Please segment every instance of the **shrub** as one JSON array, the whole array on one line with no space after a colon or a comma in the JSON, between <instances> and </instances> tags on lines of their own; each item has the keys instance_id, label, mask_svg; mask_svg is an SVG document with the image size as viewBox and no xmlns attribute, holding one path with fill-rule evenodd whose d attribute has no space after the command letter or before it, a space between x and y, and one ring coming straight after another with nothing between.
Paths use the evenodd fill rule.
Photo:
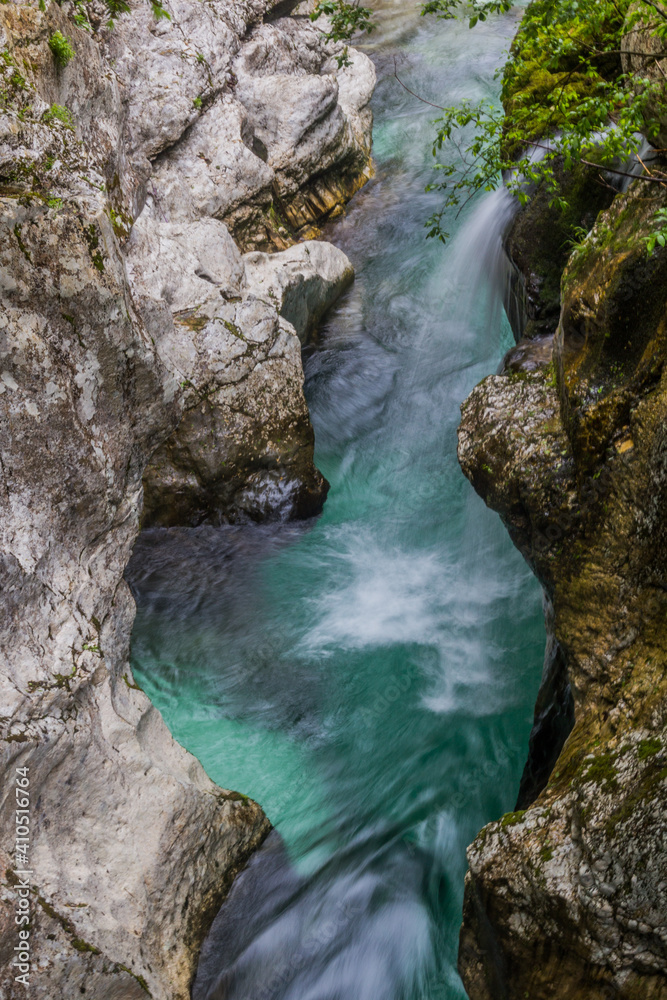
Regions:
<instances>
[{"instance_id":1,"label":"shrub","mask_svg":"<svg viewBox=\"0 0 667 1000\"><path fill-rule=\"evenodd\" d=\"M73 128L73 117L72 113L67 107L54 104L43 114L42 121L47 124L58 121L70 128Z\"/></svg>"},{"instance_id":2,"label":"shrub","mask_svg":"<svg viewBox=\"0 0 667 1000\"><path fill-rule=\"evenodd\" d=\"M68 38L59 31L55 31L51 36L48 43L58 65L64 67L69 63L74 56L75 52Z\"/></svg>"}]
</instances>

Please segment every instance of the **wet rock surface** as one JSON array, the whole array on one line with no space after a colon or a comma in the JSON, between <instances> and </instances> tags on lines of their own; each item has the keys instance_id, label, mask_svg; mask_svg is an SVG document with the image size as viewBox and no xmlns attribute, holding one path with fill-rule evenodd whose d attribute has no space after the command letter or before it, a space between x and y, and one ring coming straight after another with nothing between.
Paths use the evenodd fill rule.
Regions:
<instances>
[{"instance_id":1,"label":"wet rock surface","mask_svg":"<svg viewBox=\"0 0 667 1000\"><path fill-rule=\"evenodd\" d=\"M1 994L7 997L90 996L187 998L200 943L234 876L270 829L257 804L212 784L196 760L173 741L159 714L133 680L127 658L135 606L122 576L139 529L146 465L146 516L186 524L200 508L224 518L226 506L253 518L310 514L321 505L326 485L312 463L312 432L303 396L299 337L351 278L349 264L331 248L289 250L283 267L243 260L247 246L285 250L295 239L295 227L279 222L276 205L293 204L324 177L337 194L313 219L330 212L367 176L373 72L364 56L341 75L310 24L273 22L274 55L303 98L303 129L322 108L318 89L327 84L328 103L316 125L330 131L295 149L291 176L287 136L276 160L235 90L261 34L272 5L259 0L211 5L175 0L170 19L155 19L148 4L138 5L108 28L105 4L83 4L91 32L73 22L76 8L5 3L1 8L0 269L3 303L0 324L2 654L3 844L0 907ZM31 768L31 986L17 984L9 964L15 943L16 859L13 854L15 768ZM75 57L58 65L48 43L56 29L69 38ZM188 199L172 192L190 169ZM175 479L180 508L168 495Z\"/></svg>"}]
</instances>

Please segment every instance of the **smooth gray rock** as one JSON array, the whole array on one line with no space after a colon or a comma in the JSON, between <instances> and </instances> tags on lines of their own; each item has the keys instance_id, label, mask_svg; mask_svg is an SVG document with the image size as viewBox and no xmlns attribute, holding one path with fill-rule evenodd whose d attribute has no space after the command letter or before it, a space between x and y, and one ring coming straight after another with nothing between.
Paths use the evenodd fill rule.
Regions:
<instances>
[{"instance_id":1,"label":"smooth gray rock","mask_svg":"<svg viewBox=\"0 0 667 1000\"><path fill-rule=\"evenodd\" d=\"M178 383L185 413L177 429L154 454L144 476L145 494L144 524L161 525L307 516L320 510L328 487L313 465L313 436L305 401L299 341L351 281L354 273L346 255L329 244L311 241L273 255L252 253L241 258L223 223L212 219L186 223L157 223L143 216L135 227L127 247L127 267L135 299L161 359Z\"/></svg>"},{"instance_id":2,"label":"smooth gray rock","mask_svg":"<svg viewBox=\"0 0 667 1000\"><path fill-rule=\"evenodd\" d=\"M308 241L276 254L253 252L244 255L246 285L248 292L273 302L281 315L293 326L301 342L304 343L310 331L353 280L354 271L348 258L341 250L326 242Z\"/></svg>"},{"instance_id":3,"label":"smooth gray rock","mask_svg":"<svg viewBox=\"0 0 667 1000\"><path fill-rule=\"evenodd\" d=\"M158 159L147 192L147 212L160 221L192 220L207 214L225 220L244 249L287 246L288 227L296 231L327 216L370 176L369 164L372 116L368 107L375 83L374 64L363 53L353 52L351 66L340 69L322 40L322 33L305 18L283 18L255 27L236 47L237 53L219 87L213 84L199 96L212 105L198 121L194 106L181 105L181 138ZM154 150L162 140L157 132L148 144ZM150 121L142 111L141 120L148 129Z\"/></svg>"}]
</instances>

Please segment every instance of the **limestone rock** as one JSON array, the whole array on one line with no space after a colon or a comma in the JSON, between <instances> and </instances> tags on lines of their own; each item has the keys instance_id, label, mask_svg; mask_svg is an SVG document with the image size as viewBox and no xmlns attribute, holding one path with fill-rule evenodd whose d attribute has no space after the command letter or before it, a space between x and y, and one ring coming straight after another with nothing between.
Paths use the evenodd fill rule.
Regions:
<instances>
[{"instance_id":1,"label":"limestone rock","mask_svg":"<svg viewBox=\"0 0 667 1000\"><path fill-rule=\"evenodd\" d=\"M251 293L274 302L281 316L293 326L301 342L304 343L309 333L324 314L352 281L354 273L349 260L344 253L329 243L317 241L309 241L277 254L255 252L244 255L247 287Z\"/></svg>"},{"instance_id":2,"label":"limestone rock","mask_svg":"<svg viewBox=\"0 0 667 1000\"><path fill-rule=\"evenodd\" d=\"M252 150L253 134L247 111L232 94L223 94L189 130L186 138L165 156L156 162L148 193L147 213L160 222L194 220L203 217L211 216L226 220L237 237L261 222L257 221L268 215L273 203L274 171Z\"/></svg>"},{"instance_id":3,"label":"limestone rock","mask_svg":"<svg viewBox=\"0 0 667 1000\"><path fill-rule=\"evenodd\" d=\"M180 383L185 413L176 431L153 456L144 477L145 493L144 524L163 525L312 515L320 511L328 486L313 465L313 434L304 397L299 338L291 319L302 336L352 279L352 270L346 255L326 243L305 243L274 255L250 254L241 258L223 223L213 219L181 224L158 224L143 218L135 227L127 248L128 271L136 299L159 355Z\"/></svg>"},{"instance_id":4,"label":"limestone rock","mask_svg":"<svg viewBox=\"0 0 667 1000\"><path fill-rule=\"evenodd\" d=\"M561 306L561 276L578 235L592 228L600 211L610 206L614 196L612 187L602 185L595 173L581 166L567 173L558 162L553 169L567 206L566 210L550 205L551 195L544 184L539 186L526 205L518 211L504 239L505 248L514 269L507 309L516 339L532 340L538 337L553 336L558 325Z\"/></svg>"},{"instance_id":5,"label":"limestone rock","mask_svg":"<svg viewBox=\"0 0 667 1000\"><path fill-rule=\"evenodd\" d=\"M85 981L107 995L139 995L138 979L157 997L187 997L196 949L233 873L268 829L260 809L213 786L196 760L173 741L156 710L134 684L127 659L134 605L122 577L138 527L142 468L155 445L176 422L178 414L169 379L133 309L113 228L101 204L74 201L55 210L38 201L27 208L8 198L0 200L3 295L0 401L3 410L2 461L2 630L3 846L12 845L15 767L29 766L32 809L30 862L34 872L33 976L28 990L14 983L11 968L3 969L3 996L69 995ZM3 950L15 944L13 873L17 862L5 856L2 882Z\"/></svg>"},{"instance_id":6,"label":"limestone rock","mask_svg":"<svg viewBox=\"0 0 667 1000\"><path fill-rule=\"evenodd\" d=\"M304 401L299 339L289 317L304 330L350 278L348 262L332 248L303 244L279 265L246 262L223 219L260 221L266 246L288 246L295 238L275 216L277 171L254 151L252 115L235 95L234 64L275 5L265 0L173 0L170 21L156 19L142 3L107 29L108 9L98 0L81 5L0 4L3 106L0 116L0 451L0 601L2 793L0 871L0 994L9 999L79 996L186 1000L201 940L233 877L270 826L258 805L212 784L196 760L172 740L159 714L134 682L127 658L135 605L122 576L139 529L145 466L147 508L157 523L173 492L187 500L177 515L187 521L202 498L219 516L262 517L312 514L321 506L326 486L313 465L312 430ZM368 174L370 69L360 58L360 82L327 69L326 86L342 96L328 109L337 139L318 155L317 142L294 153L294 177L345 176L346 195ZM13 857L15 767L31 768L32 974L28 989L13 980L17 859ZM311 27L301 26L288 73L320 94L321 69L329 56ZM64 66L56 64L48 42L56 29L68 37L76 55ZM188 197L177 186L177 174L190 170ZM83 8L90 19L90 33L72 21ZM292 27L275 29L287 49ZM284 147L281 170L289 174L289 150Z\"/></svg>"},{"instance_id":7,"label":"limestone rock","mask_svg":"<svg viewBox=\"0 0 667 1000\"><path fill-rule=\"evenodd\" d=\"M591 234L572 256L563 279L563 309L560 328L555 343L555 359L558 367L564 421L580 463L590 468L601 459L614 436L627 424L638 399L660 379L667 347L667 311L663 292L667 278L667 259L662 249L648 255L642 238L654 230L653 215L666 204L663 193L646 192L637 186L626 195L618 198L608 212L603 213Z\"/></svg>"},{"instance_id":8,"label":"limestone rock","mask_svg":"<svg viewBox=\"0 0 667 1000\"><path fill-rule=\"evenodd\" d=\"M148 193L148 212L161 221L193 220L207 214L225 220L242 247L283 248L291 242L290 234L327 217L354 193L370 176L370 145L372 118L368 106L375 83L374 66L366 56L355 51L351 67L340 69L321 39L321 34L306 18L282 18L255 27L240 44L222 87L201 93L201 100L212 104L199 120L192 106L180 140L157 160Z\"/></svg>"}]
</instances>

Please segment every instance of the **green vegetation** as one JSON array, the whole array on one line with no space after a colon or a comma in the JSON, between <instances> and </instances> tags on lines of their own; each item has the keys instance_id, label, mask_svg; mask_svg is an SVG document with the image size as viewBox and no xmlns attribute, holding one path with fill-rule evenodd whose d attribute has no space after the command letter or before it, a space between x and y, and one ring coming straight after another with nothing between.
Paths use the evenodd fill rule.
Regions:
<instances>
[{"instance_id":1,"label":"green vegetation","mask_svg":"<svg viewBox=\"0 0 667 1000\"><path fill-rule=\"evenodd\" d=\"M55 31L49 39L48 44L55 58L56 62L59 66L64 67L74 58L75 52L68 38L59 31Z\"/></svg>"},{"instance_id":2,"label":"green vegetation","mask_svg":"<svg viewBox=\"0 0 667 1000\"><path fill-rule=\"evenodd\" d=\"M105 5L109 14L109 20L106 26L113 28L115 18L122 14L131 12L131 8L127 0L104 0ZM149 0L154 17L158 20L163 18L171 21L171 16L159 0Z\"/></svg>"},{"instance_id":3,"label":"green vegetation","mask_svg":"<svg viewBox=\"0 0 667 1000\"><path fill-rule=\"evenodd\" d=\"M634 783L629 792L621 801L608 818L605 825L606 836L614 836L618 825L637 819L641 815L645 802L655 797L661 784L667 779L667 770L662 759L655 759L655 755L648 755L647 760L647 765L638 780Z\"/></svg>"},{"instance_id":4,"label":"green vegetation","mask_svg":"<svg viewBox=\"0 0 667 1000\"><path fill-rule=\"evenodd\" d=\"M105 5L109 13L110 19L108 23L108 27L113 27L114 18L118 17L121 14L130 12L130 7L126 0L105 0Z\"/></svg>"},{"instance_id":5,"label":"green vegetation","mask_svg":"<svg viewBox=\"0 0 667 1000\"><path fill-rule=\"evenodd\" d=\"M667 209L658 209L654 217L654 222L659 228L648 236L643 238L649 256L655 248L656 244L664 248L667 244Z\"/></svg>"},{"instance_id":6,"label":"green vegetation","mask_svg":"<svg viewBox=\"0 0 667 1000\"><path fill-rule=\"evenodd\" d=\"M109 205L107 212L115 234L119 238L124 238L128 236L132 227L133 221L132 217L128 214L122 211L118 211Z\"/></svg>"},{"instance_id":7,"label":"green vegetation","mask_svg":"<svg viewBox=\"0 0 667 1000\"><path fill-rule=\"evenodd\" d=\"M151 4L151 8L154 16L156 20L164 19L171 20L171 16L158 0L150 0Z\"/></svg>"},{"instance_id":8,"label":"green vegetation","mask_svg":"<svg viewBox=\"0 0 667 1000\"><path fill-rule=\"evenodd\" d=\"M450 208L462 209L477 192L494 190L509 176L509 187L524 205L529 198L529 185L544 185L551 205L567 213L569 207L556 175L579 165L598 175L625 173L622 163L639 150L643 135L656 139L661 115L667 116L667 100L664 74L651 80L647 73L667 52L667 7L651 0L535 0L527 7L503 72L502 107L485 100L441 108L432 149L439 178L427 188L444 192L443 206L427 220L428 236L447 240L442 220ZM327 41L348 42L356 33L373 31L373 12L356 0L320 0L310 17L314 21L326 14L330 28L323 36ZM421 13L441 18L466 17L471 28L494 14L506 12L513 6L512 0L425 0ZM621 57L621 39L635 28L641 30L653 51L645 55L641 73L624 72ZM667 214L655 221L660 228L644 241L648 252L667 243ZM667 187L667 173L645 167L640 179L650 185ZM442 152L448 153L452 138L463 151L463 160L439 162ZM338 58L339 65L350 63L346 47Z\"/></svg>"},{"instance_id":9,"label":"green vegetation","mask_svg":"<svg viewBox=\"0 0 667 1000\"><path fill-rule=\"evenodd\" d=\"M326 42L337 42L348 41L356 34L360 32L371 33L374 29L372 9L361 6L359 0L349 3L345 0L320 0L309 17L313 21L317 21L323 14L329 18L329 31L322 34ZM347 44L341 54L336 57L339 68L351 64Z\"/></svg>"},{"instance_id":10,"label":"green vegetation","mask_svg":"<svg viewBox=\"0 0 667 1000\"><path fill-rule=\"evenodd\" d=\"M542 863L548 863L553 857L553 849L552 845L548 841L541 847L540 854L540 859Z\"/></svg>"},{"instance_id":11,"label":"green vegetation","mask_svg":"<svg viewBox=\"0 0 667 1000\"><path fill-rule=\"evenodd\" d=\"M91 223L88 227L84 228L84 235L88 244L91 261L93 265L100 273L104 273L104 261L103 254L99 247L99 237L95 224Z\"/></svg>"},{"instance_id":12,"label":"green vegetation","mask_svg":"<svg viewBox=\"0 0 667 1000\"><path fill-rule=\"evenodd\" d=\"M521 822L525 814L526 810L519 810L521 811L512 812L505 814L500 821L501 827L504 828L515 825Z\"/></svg>"},{"instance_id":13,"label":"green vegetation","mask_svg":"<svg viewBox=\"0 0 667 1000\"><path fill-rule=\"evenodd\" d=\"M75 13L72 18L72 19L76 25L84 30L88 31L92 30L88 17L86 8L82 0L76 0L75 5Z\"/></svg>"},{"instance_id":14,"label":"green vegetation","mask_svg":"<svg viewBox=\"0 0 667 1000\"><path fill-rule=\"evenodd\" d=\"M602 753L591 762L582 778L583 783L592 781L602 786L603 791L608 792L618 789L615 766L616 755L611 753Z\"/></svg>"},{"instance_id":15,"label":"green vegetation","mask_svg":"<svg viewBox=\"0 0 667 1000\"><path fill-rule=\"evenodd\" d=\"M117 964L115 967L115 971L124 971L133 977L138 984L148 995L150 997L151 995L146 982L143 976L133 973L131 969L125 965Z\"/></svg>"},{"instance_id":16,"label":"green vegetation","mask_svg":"<svg viewBox=\"0 0 667 1000\"><path fill-rule=\"evenodd\" d=\"M54 104L43 114L42 121L48 124L57 121L67 126L68 128L73 129L73 114L67 107Z\"/></svg>"},{"instance_id":17,"label":"green vegetation","mask_svg":"<svg viewBox=\"0 0 667 1000\"><path fill-rule=\"evenodd\" d=\"M653 737L641 741L638 746L638 750L637 755L639 760L645 760L661 752L662 746L660 739Z\"/></svg>"},{"instance_id":18,"label":"green vegetation","mask_svg":"<svg viewBox=\"0 0 667 1000\"><path fill-rule=\"evenodd\" d=\"M568 171L580 164L593 171L623 174L622 162L639 149L643 133L654 139L658 133L660 115L667 113L664 80L650 80L648 76L622 72L621 43L623 35L639 24L657 43L654 54L646 57L643 74L667 52L661 45L667 37L667 9L646 0L631 6L630 0L533 0L525 13L503 73L502 108L486 100L443 109L443 115L437 120L433 151L436 160L452 138L463 132L464 162L437 162L440 179L428 187L445 193L443 206L427 221L429 237L448 239L443 227L444 212L453 207L461 208L480 190L493 190L502 183L503 174L510 177L509 186L523 204L529 199L529 184L542 184L547 189L550 203L567 212L568 206L556 175L560 164ZM667 175L645 169L641 179L652 185L667 185Z\"/></svg>"},{"instance_id":19,"label":"green vegetation","mask_svg":"<svg viewBox=\"0 0 667 1000\"><path fill-rule=\"evenodd\" d=\"M100 954L100 950L96 947L77 936L74 925L69 918L61 914L39 894L37 894L37 901L47 915L52 919L60 924L63 929L70 937L70 942L75 949L80 952L89 952L93 954Z\"/></svg>"}]
</instances>

